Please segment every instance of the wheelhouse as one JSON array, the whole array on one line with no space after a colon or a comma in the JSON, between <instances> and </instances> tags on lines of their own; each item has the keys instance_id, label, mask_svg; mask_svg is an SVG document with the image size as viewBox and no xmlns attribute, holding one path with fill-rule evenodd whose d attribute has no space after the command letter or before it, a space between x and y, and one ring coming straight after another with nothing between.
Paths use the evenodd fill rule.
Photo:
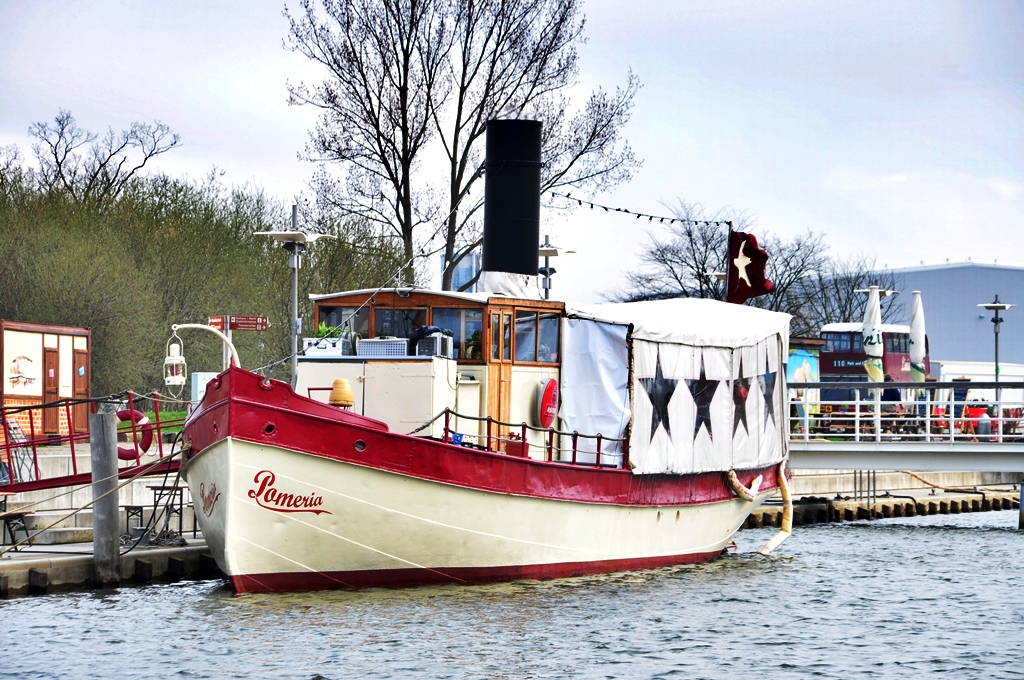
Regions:
<instances>
[{"instance_id":1,"label":"wheelhouse","mask_svg":"<svg viewBox=\"0 0 1024 680\"><path fill-rule=\"evenodd\" d=\"M305 355L300 357L297 390L324 401L334 378L348 378L353 390L354 411L383 420L393 431L409 433L447 407L466 416L538 425L538 392L549 380L560 381L560 333L565 307L563 302L512 298L496 294L429 291L415 288L397 288L311 296L315 306L314 320L322 338L307 338ZM484 421L454 423L458 431L484 435ZM527 436L539 451L544 447L543 433L528 431Z\"/></svg>"}]
</instances>

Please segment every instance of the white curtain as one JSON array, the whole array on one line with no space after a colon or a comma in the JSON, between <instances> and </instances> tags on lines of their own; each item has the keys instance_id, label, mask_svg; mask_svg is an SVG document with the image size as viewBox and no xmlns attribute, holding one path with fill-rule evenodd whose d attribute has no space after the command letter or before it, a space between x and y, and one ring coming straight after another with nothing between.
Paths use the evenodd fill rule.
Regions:
<instances>
[{"instance_id":1,"label":"white curtain","mask_svg":"<svg viewBox=\"0 0 1024 680\"><path fill-rule=\"evenodd\" d=\"M626 339L629 326L576 318L563 318L562 326L561 402L559 412L563 430L621 438L630 420L629 395L629 353ZM578 438L578 462L594 463L596 451L596 439ZM621 461L622 443L602 443L602 464L613 464ZM571 442L562 441L562 448L571 447ZM563 451L563 458L572 454Z\"/></svg>"}]
</instances>

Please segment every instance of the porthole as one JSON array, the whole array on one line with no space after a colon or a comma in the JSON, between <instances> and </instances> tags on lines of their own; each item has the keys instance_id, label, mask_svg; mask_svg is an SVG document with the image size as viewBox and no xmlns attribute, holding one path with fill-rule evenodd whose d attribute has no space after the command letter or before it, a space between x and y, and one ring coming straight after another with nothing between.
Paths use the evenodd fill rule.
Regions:
<instances>
[{"instance_id":1,"label":"porthole","mask_svg":"<svg viewBox=\"0 0 1024 680\"><path fill-rule=\"evenodd\" d=\"M354 448L357 452L361 452L365 450L366 446L366 442L362 440L356 440L354 444Z\"/></svg>"},{"instance_id":2,"label":"porthole","mask_svg":"<svg viewBox=\"0 0 1024 680\"><path fill-rule=\"evenodd\" d=\"M264 433L267 435L273 435L276 430L276 426L273 422L268 422L264 428Z\"/></svg>"}]
</instances>

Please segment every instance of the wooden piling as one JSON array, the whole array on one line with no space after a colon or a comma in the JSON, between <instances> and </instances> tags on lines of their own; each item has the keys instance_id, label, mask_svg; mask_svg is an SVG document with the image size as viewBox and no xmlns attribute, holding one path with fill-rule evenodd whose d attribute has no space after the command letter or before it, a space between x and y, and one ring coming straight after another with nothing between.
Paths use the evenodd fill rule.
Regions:
<instances>
[{"instance_id":1,"label":"wooden piling","mask_svg":"<svg viewBox=\"0 0 1024 680\"><path fill-rule=\"evenodd\" d=\"M91 470L93 493L94 585L99 588L116 587L120 584L120 529L117 488L118 482L117 434L117 419L115 413L101 412L89 415Z\"/></svg>"},{"instance_id":2,"label":"wooden piling","mask_svg":"<svg viewBox=\"0 0 1024 680\"><path fill-rule=\"evenodd\" d=\"M7 599L9 596L9 576L6 574L0 574L0 599Z\"/></svg>"}]
</instances>

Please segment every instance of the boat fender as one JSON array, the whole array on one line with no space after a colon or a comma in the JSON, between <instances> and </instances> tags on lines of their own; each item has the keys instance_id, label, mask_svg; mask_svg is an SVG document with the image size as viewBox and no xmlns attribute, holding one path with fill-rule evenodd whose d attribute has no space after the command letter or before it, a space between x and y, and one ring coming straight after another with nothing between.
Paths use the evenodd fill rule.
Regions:
<instances>
[{"instance_id":1,"label":"boat fender","mask_svg":"<svg viewBox=\"0 0 1024 680\"><path fill-rule=\"evenodd\" d=\"M737 496L749 502L754 502L763 479L763 475L758 475L751 483L749 488L743 485L739 480L734 470L730 470L727 475L727 479L732 490Z\"/></svg>"},{"instance_id":2,"label":"boat fender","mask_svg":"<svg viewBox=\"0 0 1024 680\"><path fill-rule=\"evenodd\" d=\"M777 475L779 487L783 502L783 514L782 523L780 529L759 552L761 555L769 555L784 542L788 539L792 532L793 505L787 480L785 474L785 460L779 464L777 471Z\"/></svg>"},{"instance_id":3,"label":"boat fender","mask_svg":"<svg viewBox=\"0 0 1024 680\"><path fill-rule=\"evenodd\" d=\"M153 441L153 427L147 416L143 413L136 410L123 409L116 412L118 419L122 422L134 422L141 434L139 445L139 449L140 453L147 453ZM135 460L137 455L134 447L126 446L118 446L118 458L121 460Z\"/></svg>"},{"instance_id":4,"label":"boat fender","mask_svg":"<svg viewBox=\"0 0 1024 680\"><path fill-rule=\"evenodd\" d=\"M560 398L560 389L558 381L554 379L547 379L539 382L535 391L533 408L531 414L532 425L548 430L553 425L557 417Z\"/></svg>"}]
</instances>

